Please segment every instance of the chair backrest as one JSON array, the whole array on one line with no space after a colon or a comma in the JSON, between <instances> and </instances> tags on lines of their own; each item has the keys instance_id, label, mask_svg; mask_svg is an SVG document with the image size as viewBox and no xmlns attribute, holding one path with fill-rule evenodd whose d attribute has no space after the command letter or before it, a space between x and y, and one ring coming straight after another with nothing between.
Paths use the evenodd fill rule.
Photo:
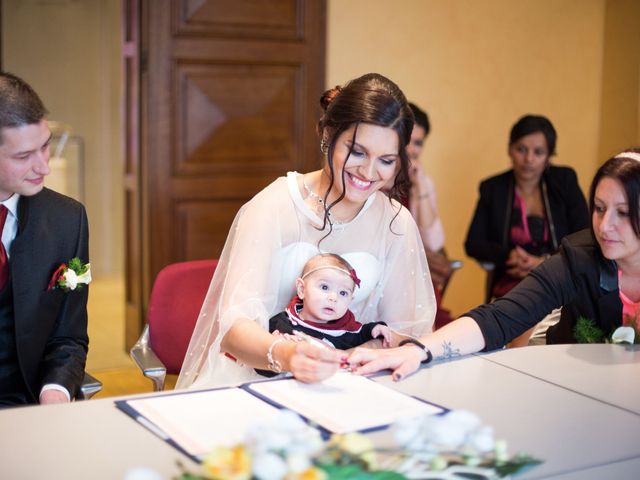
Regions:
<instances>
[{"instance_id":1,"label":"chair backrest","mask_svg":"<svg viewBox=\"0 0 640 480\"><path fill-rule=\"evenodd\" d=\"M148 310L149 339L152 350L165 365L169 374L179 373L202 305L218 262L217 260L199 260L171 264L162 269L156 277L151 293Z\"/></svg>"}]
</instances>

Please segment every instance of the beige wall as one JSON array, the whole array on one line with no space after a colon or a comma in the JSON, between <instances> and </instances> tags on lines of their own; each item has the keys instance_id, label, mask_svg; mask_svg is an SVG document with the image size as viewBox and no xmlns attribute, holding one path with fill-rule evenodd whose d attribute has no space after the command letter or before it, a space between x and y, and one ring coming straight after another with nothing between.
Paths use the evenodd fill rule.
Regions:
<instances>
[{"instance_id":1,"label":"beige wall","mask_svg":"<svg viewBox=\"0 0 640 480\"><path fill-rule=\"evenodd\" d=\"M84 138L85 188L85 205L89 216L91 262L96 274L122 273L123 269L123 205L120 117L121 90L120 61L120 1L96 0L41 2L30 0L4 0L2 4L3 68L22 77L35 88L50 112L49 118L72 126L75 134Z\"/></svg>"},{"instance_id":2,"label":"beige wall","mask_svg":"<svg viewBox=\"0 0 640 480\"><path fill-rule=\"evenodd\" d=\"M613 155L623 148L640 144L640 27L640 3L636 0L607 0L606 5L604 43L604 56L602 76L602 95L600 137L598 159L605 159Z\"/></svg>"},{"instance_id":3,"label":"beige wall","mask_svg":"<svg viewBox=\"0 0 640 480\"><path fill-rule=\"evenodd\" d=\"M509 131L513 123L524 113L543 113L552 120L559 134L555 163L570 165L576 170L585 191L605 148L614 151L627 145L632 135L625 133L622 141L606 128L600 112L609 112L614 101L629 104L624 118L635 117L627 126L638 134L638 42L632 47L623 45L612 23L637 8L632 0L625 2L598 0L402 0L392 5L382 0L329 0L327 85L336 85L371 70L387 75L401 86L408 98L427 110L432 123L432 131L422 159L435 181L450 254L465 261L464 269L456 273L444 302L457 314L482 302L484 275L475 262L464 255L463 244L476 201L479 180L510 167L506 151ZM619 98L619 88L602 71L604 53L616 55L618 67L630 61L636 74L625 83L625 92L633 90L627 82L636 87L631 98ZM626 40L639 34L632 21L621 35ZM605 16L609 35L605 47Z\"/></svg>"}]
</instances>

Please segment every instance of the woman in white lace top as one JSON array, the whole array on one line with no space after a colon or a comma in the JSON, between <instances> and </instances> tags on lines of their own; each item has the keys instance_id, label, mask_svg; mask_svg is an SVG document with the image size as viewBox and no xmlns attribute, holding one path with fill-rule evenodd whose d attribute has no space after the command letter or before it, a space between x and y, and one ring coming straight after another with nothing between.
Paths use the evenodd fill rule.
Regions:
<instances>
[{"instance_id":1,"label":"woman in white lace top","mask_svg":"<svg viewBox=\"0 0 640 480\"><path fill-rule=\"evenodd\" d=\"M315 382L331 376L338 368L345 353L271 335L268 330L269 318L286 307L294 292L295 279L308 259L319 252L329 252L341 255L354 266L362 282L350 307L359 322L384 321L392 328L406 334L417 335L431 331L435 309L435 299L420 235L410 213L397 202L379 191L389 179L395 178L392 194L404 194L408 186L408 162L405 151L413 126L413 116L401 91L393 82L378 74L368 74L326 92L321 99L325 112L318 125L324 157L323 169L305 174L291 172L273 182L240 209L233 223L194 332L178 382L177 388L230 385L243 383L257 377L254 368L291 372L302 381Z\"/></svg>"}]
</instances>

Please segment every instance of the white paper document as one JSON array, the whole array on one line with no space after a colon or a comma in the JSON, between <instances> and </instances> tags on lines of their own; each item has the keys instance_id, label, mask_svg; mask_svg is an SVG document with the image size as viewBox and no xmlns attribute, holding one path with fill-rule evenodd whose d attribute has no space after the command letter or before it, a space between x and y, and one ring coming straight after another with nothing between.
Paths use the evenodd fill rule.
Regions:
<instances>
[{"instance_id":1,"label":"white paper document","mask_svg":"<svg viewBox=\"0 0 640 480\"><path fill-rule=\"evenodd\" d=\"M319 384L307 384L291 379L252 383L248 385L249 389L283 406L296 412L333 433L349 433L388 425L401 417L441 413L443 409L397 391L364 377L341 372Z\"/></svg>"},{"instance_id":2,"label":"white paper document","mask_svg":"<svg viewBox=\"0 0 640 480\"><path fill-rule=\"evenodd\" d=\"M191 455L198 458L209 453L217 446L232 446L244 441L247 429L258 421L268 421L270 416L276 415L279 409L263 401L244 390L237 388L195 392L186 392L178 394L130 400L125 402L141 416L136 419L146 427L166 440L171 440Z\"/></svg>"}]
</instances>

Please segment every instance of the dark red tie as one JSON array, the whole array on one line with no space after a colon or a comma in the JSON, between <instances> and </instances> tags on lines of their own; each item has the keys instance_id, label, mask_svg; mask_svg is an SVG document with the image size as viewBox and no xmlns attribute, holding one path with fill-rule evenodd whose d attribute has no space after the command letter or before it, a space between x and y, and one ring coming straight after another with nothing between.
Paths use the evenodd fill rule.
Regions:
<instances>
[{"instance_id":1,"label":"dark red tie","mask_svg":"<svg viewBox=\"0 0 640 480\"><path fill-rule=\"evenodd\" d=\"M0 291L4 288L9 278L9 264L7 254L4 245L1 240L2 232L4 228L6 218L8 213L8 209L4 205L0 205Z\"/></svg>"}]
</instances>

